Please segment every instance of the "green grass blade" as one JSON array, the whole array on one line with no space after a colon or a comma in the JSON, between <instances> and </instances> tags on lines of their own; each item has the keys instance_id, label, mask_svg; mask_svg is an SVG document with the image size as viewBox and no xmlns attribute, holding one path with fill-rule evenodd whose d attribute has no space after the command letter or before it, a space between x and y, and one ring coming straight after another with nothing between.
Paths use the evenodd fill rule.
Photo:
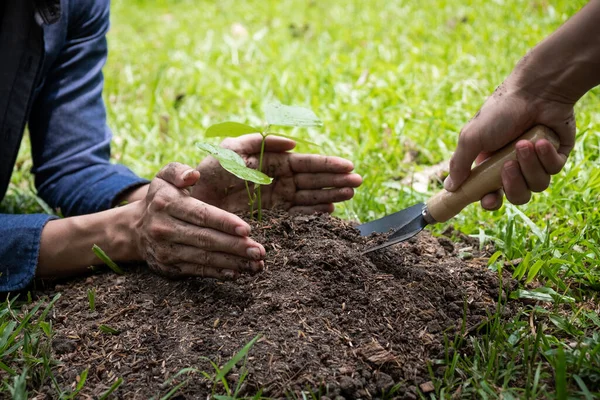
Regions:
<instances>
[{"instance_id":1,"label":"green grass blade","mask_svg":"<svg viewBox=\"0 0 600 400\"><path fill-rule=\"evenodd\" d=\"M98 400L105 400L114 392L120 387L123 382L123 380L120 376L111 386L111 387L98 398Z\"/></svg>"},{"instance_id":2,"label":"green grass blade","mask_svg":"<svg viewBox=\"0 0 600 400\"><path fill-rule=\"evenodd\" d=\"M557 400L567 400L567 380L566 371L567 365L564 350L562 347L558 347L556 355L555 364L555 378L556 396Z\"/></svg>"},{"instance_id":3,"label":"green grass blade","mask_svg":"<svg viewBox=\"0 0 600 400\"><path fill-rule=\"evenodd\" d=\"M188 381L189 380L185 380L174 387L165 395L162 398L161 396L161 400L167 400L169 399L180 390L183 386L187 385Z\"/></svg>"},{"instance_id":4,"label":"green grass blade","mask_svg":"<svg viewBox=\"0 0 600 400\"><path fill-rule=\"evenodd\" d=\"M262 335L257 335L249 342L237 353L220 369L215 380L221 380L230 372L233 367L247 355L249 351L256 342Z\"/></svg>"},{"instance_id":5,"label":"green grass blade","mask_svg":"<svg viewBox=\"0 0 600 400\"><path fill-rule=\"evenodd\" d=\"M573 378L577 383L583 395L586 400L592 400L595 398L594 396L589 390L586 384L585 383L581 378L581 377L574 373Z\"/></svg>"},{"instance_id":6,"label":"green grass blade","mask_svg":"<svg viewBox=\"0 0 600 400\"><path fill-rule=\"evenodd\" d=\"M100 247L94 244L92 250L99 259L103 262L114 272L120 275L124 275L125 273L114 261L113 262Z\"/></svg>"}]
</instances>

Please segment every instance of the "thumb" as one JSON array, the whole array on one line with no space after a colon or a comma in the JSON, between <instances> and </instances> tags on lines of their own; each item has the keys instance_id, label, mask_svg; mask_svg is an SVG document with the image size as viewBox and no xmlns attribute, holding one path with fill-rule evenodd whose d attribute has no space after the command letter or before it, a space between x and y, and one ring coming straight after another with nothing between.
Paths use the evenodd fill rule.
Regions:
<instances>
[{"instance_id":1,"label":"thumb","mask_svg":"<svg viewBox=\"0 0 600 400\"><path fill-rule=\"evenodd\" d=\"M183 189L194 185L198 180L200 176L200 172L187 165L175 162L173 162L168 164L157 173L156 177L161 179L181 189Z\"/></svg>"},{"instance_id":2,"label":"thumb","mask_svg":"<svg viewBox=\"0 0 600 400\"><path fill-rule=\"evenodd\" d=\"M449 163L449 176L444 182L444 188L449 191L454 191L459 188L462 183L467 179L470 174L472 164L483 149L480 138L481 133L477 128L473 129L473 123L469 122L463 129L460 134L457 147Z\"/></svg>"},{"instance_id":3,"label":"thumb","mask_svg":"<svg viewBox=\"0 0 600 400\"><path fill-rule=\"evenodd\" d=\"M482 152L492 153L500 149L522 134L530 124L527 114L523 111L526 106L514 100L508 100L504 97L498 97L492 96L487 100L479 111L463 128L460 134L456 150L450 161L449 168L449 176L444 183L445 190L454 191L470 176L472 164Z\"/></svg>"}]
</instances>

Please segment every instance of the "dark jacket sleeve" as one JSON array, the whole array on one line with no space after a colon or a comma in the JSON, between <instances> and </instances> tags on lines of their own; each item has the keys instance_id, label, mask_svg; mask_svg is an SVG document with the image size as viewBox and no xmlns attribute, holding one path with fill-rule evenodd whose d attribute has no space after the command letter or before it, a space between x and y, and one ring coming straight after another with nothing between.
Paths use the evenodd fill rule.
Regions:
<instances>
[{"instance_id":1,"label":"dark jacket sleeve","mask_svg":"<svg viewBox=\"0 0 600 400\"><path fill-rule=\"evenodd\" d=\"M110 208L119 194L130 188L147 182L122 165L109 163L111 133L106 124L106 113L102 97L103 79L102 71L107 55L107 42L105 36L109 27L109 0L71 0L68 11L68 28L65 44L47 74L44 86L34 103L29 123L32 145L35 180L39 195L51 206L60 209L64 216L92 213Z\"/></svg>"},{"instance_id":2,"label":"dark jacket sleeve","mask_svg":"<svg viewBox=\"0 0 600 400\"><path fill-rule=\"evenodd\" d=\"M0 292L6 292L19 290L25 288L34 278L40 247L40 241L42 229L49 220L57 218L49 215L39 214L18 215L0 214L0 256Z\"/></svg>"},{"instance_id":3,"label":"dark jacket sleeve","mask_svg":"<svg viewBox=\"0 0 600 400\"><path fill-rule=\"evenodd\" d=\"M103 77L101 71L107 56L107 45L105 36L109 25L109 0L63 0L61 4L68 4L68 9L63 11L63 18L68 18L68 27L64 44L45 75L30 114L29 123L36 186L40 197L53 207L60 209L64 216L92 213L113 207L116 198L124 191L147 182L137 176L126 167L109 163L111 133L106 124L106 114L102 98ZM47 215L0 215L0 292L13 291L25 288L34 279L40 247L41 233L45 224L54 217Z\"/></svg>"}]
</instances>

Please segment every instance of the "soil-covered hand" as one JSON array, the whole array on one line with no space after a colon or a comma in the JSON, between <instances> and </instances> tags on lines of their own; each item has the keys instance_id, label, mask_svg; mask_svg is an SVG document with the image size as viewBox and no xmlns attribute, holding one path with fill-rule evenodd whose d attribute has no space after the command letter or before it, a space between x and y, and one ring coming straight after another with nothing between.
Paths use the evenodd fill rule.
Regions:
<instances>
[{"instance_id":1,"label":"soil-covered hand","mask_svg":"<svg viewBox=\"0 0 600 400\"><path fill-rule=\"evenodd\" d=\"M135 224L137 251L140 258L145 260L154 272L172 278L191 276L208 277L220 279L236 279L241 272L257 273L263 269L265 252L263 246L249 238L250 226L240 218L228 212L194 198L190 195L189 188L198 182L200 174L191 167L172 162L162 169L151 182L145 199L135 203L137 207L137 216Z\"/></svg>"},{"instance_id":2,"label":"soil-covered hand","mask_svg":"<svg viewBox=\"0 0 600 400\"><path fill-rule=\"evenodd\" d=\"M532 191L537 192L544 190L548 187L551 175L558 173L564 165L575 141L575 122L573 106L586 92L600 84L600 47L597 42L600 35L600 1L590 1L573 17L553 33L533 48L526 56L521 59L511 74L486 102L477 114L461 131L458 147L450 162L450 176L445 183L446 190L455 191L469 175L474 159L480 162L490 154L514 140L534 126L540 124L552 129L560 138L560 146L557 152L547 140L539 140L535 145L526 141L520 141L516 144L518 160L505 163L501 173L503 186L507 199L515 204L522 204L529 201ZM502 203L502 193L493 193L482 197L482 207L489 209L498 209Z\"/></svg>"},{"instance_id":3,"label":"soil-covered hand","mask_svg":"<svg viewBox=\"0 0 600 400\"><path fill-rule=\"evenodd\" d=\"M351 199L354 193L353 189L363 183L360 175L352 173L353 165L350 161L338 157L309 154L289 153L296 146L293 140L275 136L267 136L262 171L274 179L270 185L262 186L262 208L278 208L295 213L334 212L334 203ZM192 196L207 203L231 212L248 211L248 197L244 181L225 171L213 157L206 157L197 168L203 177L192 189ZM234 138L228 138L222 142L221 146L235 151L243 157L248 167L257 169L259 164L259 156L262 138L260 134L252 134Z\"/></svg>"},{"instance_id":4,"label":"soil-covered hand","mask_svg":"<svg viewBox=\"0 0 600 400\"><path fill-rule=\"evenodd\" d=\"M558 152L548 140L540 140L534 144L525 140L516 143L517 160L506 162L501 172L503 188L507 198L513 204L525 204L531 199L531 192L541 192L549 186L551 175L557 174L563 167L575 142L575 121L572 102L546 94L533 91L516 81L515 77L510 77L488 99L474 117L461 131L456 151L450 161L450 175L445 182L445 188L450 191L456 190L470 174L472 164L474 160L478 164L495 152L520 136L535 125L544 125L556 132L560 140ZM499 209L502 204L502 191L485 195L481 200L482 207L491 210Z\"/></svg>"}]
</instances>

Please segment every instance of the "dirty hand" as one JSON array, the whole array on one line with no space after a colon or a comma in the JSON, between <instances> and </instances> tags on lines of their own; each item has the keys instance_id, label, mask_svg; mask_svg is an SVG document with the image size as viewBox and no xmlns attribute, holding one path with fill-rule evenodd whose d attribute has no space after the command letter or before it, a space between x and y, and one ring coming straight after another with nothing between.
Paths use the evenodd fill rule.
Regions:
<instances>
[{"instance_id":1,"label":"dirty hand","mask_svg":"<svg viewBox=\"0 0 600 400\"><path fill-rule=\"evenodd\" d=\"M208 277L220 279L235 279L243 272L255 273L263 270L265 250L263 246L249 238L250 226L237 216L194 198L189 194L189 188L202 179L197 171L190 167L177 163L170 163L161 170L151 182L147 194L143 200L136 202L137 214L134 231L137 235L135 242L139 258L144 259L153 271L168 277L175 278L190 276Z\"/></svg>"},{"instance_id":2,"label":"dirty hand","mask_svg":"<svg viewBox=\"0 0 600 400\"><path fill-rule=\"evenodd\" d=\"M479 164L493 153L519 137L529 129L538 124L544 125L551 129L559 136L560 144L558 151L546 140L540 140L534 144L524 140L516 142L517 160L506 162L501 172L503 189L509 202L517 205L527 203L531 197L531 192L541 192L549 186L550 176L558 173L564 166L575 140L575 121L573 109L574 104L538 91L528 90L511 75L487 100L472 120L465 125L460 134L457 148L450 161L450 174L443 185L450 191L456 190L469 176L473 161ZM485 196L481 200L482 207L489 210L497 210L502 204L502 190Z\"/></svg>"},{"instance_id":3,"label":"dirty hand","mask_svg":"<svg viewBox=\"0 0 600 400\"><path fill-rule=\"evenodd\" d=\"M274 179L270 185L262 186L262 207L267 208L278 208L295 213L334 212L334 203L351 199L354 193L353 188L358 187L362 182L360 175L352 173L353 165L350 161L337 157L308 154L298 154L288 152L296 146L293 140L275 136L267 136L262 171ZM214 206L233 212L248 211L248 197L244 181L225 171L213 157L206 157L197 168L203 177L192 189L192 196ZM249 167L257 169L262 138L260 134L251 134L235 138L228 138L222 142L221 146L235 151L243 157Z\"/></svg>"}]
</instances>

